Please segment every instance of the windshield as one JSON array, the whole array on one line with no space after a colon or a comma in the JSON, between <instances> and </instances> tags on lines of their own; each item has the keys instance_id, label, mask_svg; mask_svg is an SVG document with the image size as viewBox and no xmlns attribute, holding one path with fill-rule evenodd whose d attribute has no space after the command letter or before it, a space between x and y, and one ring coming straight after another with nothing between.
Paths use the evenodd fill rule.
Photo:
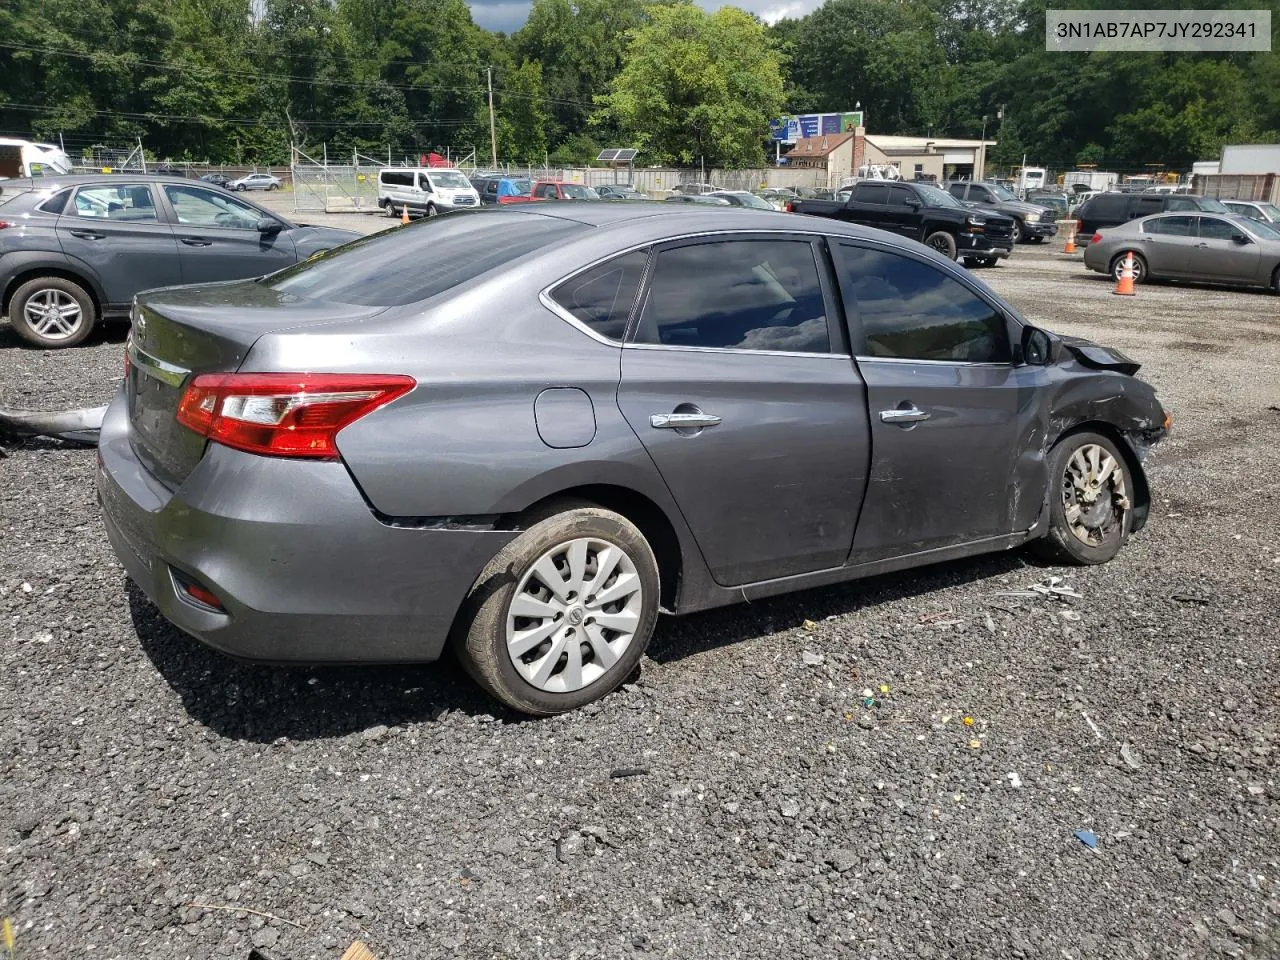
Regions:
<instances>
[{"instance_id":1,"label":"windshield","mask_svg":"<svg viewBox=\"0 0 1280 960\"><path fill-rule=\"evenodd\" d=\"M1221 202L1213 198L1201 197L1199 201L1199 207L1201 211L1228 214L1232 212Z\"/></svg>"},{"instance_id":2,"label":"windshield","mask_svg":"<svg viewBox=\"0 0 1280 960\"><path fill-rule=\"evenodd\" d=\"M491 210L449 214L421 220L416 224L364 237L271 275L260 282L273 290L303 299L386 307L419 302L502 267L523 256L555 244L587 228L577 222L556 218L527 216L496 208Z\"/></svg>"},{"instance_id":3,"label":"windshield","mask_svg":"<svg viewBox=\"0 0 1280 960\"><path fill-rule=\"evenodd\" d=\"M925 203L931 206L948 207L962 207L963 205L947 192L935 187L924 184L915 184L915 189L919 191Z\"/></svg>"},{"instance_id":4,"label":"windshield","mask_svg":"<svg viewBox=\"0 0 1280 960\"><path fill-rule=\"evenodd\" d=\"M989 188L995 195L998 199L1006 201L1012 201L1017 200L1016 195L1005 186L998 184L988 184Z\"/></svg>"},{"instance_id":5,"label":"windshield","mask_svg":"<svg viewBox=\"0 0 1280 960\"><path fill-rule=\"evenodd\" d=\"M1280 209L1275 205L1268 203L1259 203L1258 206L1263 213L1273 222L1280 221Z\"/></svg>"},{"instance_id":6,"label":"windshield","mask_svg":"<svg viewBox=\"0 0 1280 960\"><path fill-rule=\"evenodd\" d=\"M427 174L434 186L451 189L473 189L470 183L459 171L445 171L441 172L431 172Z\"/></svg>"},{"instance_id":7,"label":"windshield","mask_svg":"<svg viewBox=\"0 0 1280 960\"><path fill-rule=\"evenodd\" d=\"M561 184L561 191L566 198L580 200L584 200L599 199L599 195L591 188L576 184Z\"/></svg>"},{"instance_id":8,"label":"windshield","mask_svg":"<svg viewBox=\"0 0 1280 960\"><path fill-rule=\"evenodd\" d=\"M1241 216L1237 216L1232 218L1235 223L1243 225L1247 230L1252 232L1262 239L1271 240L1280 240L1280 228L1270 223Z\"/></svg>"}]
</instances>

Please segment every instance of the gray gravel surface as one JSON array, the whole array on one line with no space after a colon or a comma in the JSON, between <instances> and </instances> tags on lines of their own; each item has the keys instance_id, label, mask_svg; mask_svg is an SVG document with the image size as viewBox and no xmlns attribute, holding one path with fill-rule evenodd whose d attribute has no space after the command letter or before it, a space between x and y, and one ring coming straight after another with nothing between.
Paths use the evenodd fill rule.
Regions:
<instances>
[{"instance_id":1,"label":"gray gravel surface","mask_svg":"<svg viewBox=\"0 0 1280 960\"><path fill-rule=\"evenodd\" d=\"M15 921L18 957L183 958L335 958L358 937L380 958L597 957L1258 957L1280 956L1280 410L1280 299L1257 293L1147 286L1125 300L1055 250L1030 247L983 276L1035 319L1123 347L1140 360L1178 422L1148 463L1157 497L1150 526L1107 567L1081 570L1032 566L1014 553L664 621L633 685L575 716L526 722L497 710L451 664L386 669L270 669L233 663L177 633L127 584L102 535L93 493L94 453L49 442L11 447L0 468L0 912ZM0 326L0 405L49 407L105 402L119 373L123 338L118 330L71 351L31 352ZM1008 596L1057 575L1083 598ZM1093 850L1073 836L1084 829L1098 838Z\"/></svg>"}]
</instances>

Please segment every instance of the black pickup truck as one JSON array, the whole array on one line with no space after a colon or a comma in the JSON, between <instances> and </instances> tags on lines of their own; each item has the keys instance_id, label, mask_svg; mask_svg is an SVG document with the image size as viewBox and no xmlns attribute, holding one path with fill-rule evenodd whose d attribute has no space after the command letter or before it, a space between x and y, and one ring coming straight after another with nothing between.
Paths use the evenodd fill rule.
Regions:
<instances>
[{"instance_id":1,"label":"black pickup truck","mask_svg":"<svg viewBox=\"0 0 1280 960\"><path fill-rule=\"evenodd\" d=\"M788 203L787 211L843 220L892 232L920 241L950 259L962 259L966 266L990 266L1010 254L1013 244L1013 219L1001 214L967 208L945 191L926 183L906 182L863 181L854 185L847 201L795 200Z\"/></svg>"}]
</instances>

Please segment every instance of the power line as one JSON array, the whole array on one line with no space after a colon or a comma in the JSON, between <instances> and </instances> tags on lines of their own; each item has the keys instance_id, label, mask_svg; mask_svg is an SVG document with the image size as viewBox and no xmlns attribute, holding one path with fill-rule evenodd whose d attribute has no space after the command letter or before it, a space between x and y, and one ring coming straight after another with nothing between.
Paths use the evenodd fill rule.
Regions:
<instances>
[{"instance_id":1,"label":"power line","mask_svg":"<svg viewBox=\"0 0 1280 960\"><path fill-rule=\"evenodd\" d=\"M147 121L166 120L243 125L275 125L271 118L227 118L204 115L179 115L142 112L99 110L76 111L98 116L108 116ZM11 110L36 113L51 113L60 108L55 106L9 102L0 102L0 110ZM327 127L385 127L396 121L339 121L325 120L318 124ZM415 127L435 126L462 126L476 122L469 118L408 121Z\"/></svg>"}]
</instances>

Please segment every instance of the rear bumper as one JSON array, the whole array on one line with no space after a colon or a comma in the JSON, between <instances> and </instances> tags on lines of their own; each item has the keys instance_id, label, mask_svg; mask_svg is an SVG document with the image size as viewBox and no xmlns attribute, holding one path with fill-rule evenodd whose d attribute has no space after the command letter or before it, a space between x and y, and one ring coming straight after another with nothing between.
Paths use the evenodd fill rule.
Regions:
<instances>
[{"instance_id":1,"label":"rear bumper","mask_svg":"<svg viewBox=\"0 0 1280 960\"><path fill-rule=\"evenodd\" d=\"M440 656L454 617L470 587L491 558L515 536L514 532L395 528L375 518L342 463L295 461L254 456L215 445L177 491L170 491L148 473L133 451L123 396L118 394L104 418L99 444L97 482L108 538L129 575L171 623L217 650L244 659L277 662L401 662L434 660ZM218 596L223 612L190 600L176 578L194 579Z\"/></svg>"}]
</instances>

